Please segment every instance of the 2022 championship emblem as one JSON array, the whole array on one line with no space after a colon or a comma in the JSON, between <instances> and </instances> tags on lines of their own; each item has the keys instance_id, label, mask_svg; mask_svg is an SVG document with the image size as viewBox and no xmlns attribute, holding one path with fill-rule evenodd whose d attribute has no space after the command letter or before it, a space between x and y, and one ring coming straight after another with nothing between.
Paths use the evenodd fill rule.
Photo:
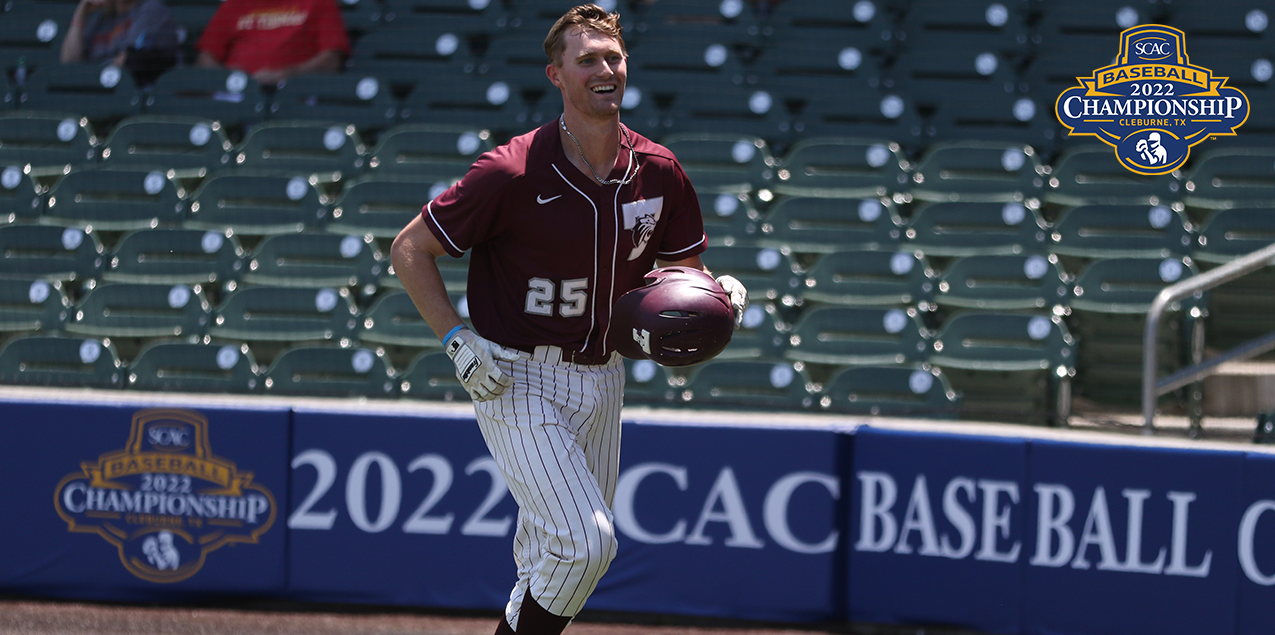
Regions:
<instances>
[{"instance_id":1,"label":"2022 championship emblem","mask_svg":"<svg viewBox=\"0 0 1275 635\"><path fill-rule=\"evenodd\" d=\"M64 476L54 492L55 511L68 523L69 531L97 534L117 549L124 568L141 579L159 583L173 583L188 579L201 569L209 553L229 543L258 543L258 538L272 527L278 511L273 493L254 481L254 473L238 469L234 462L211 454L207 419L197 412L177 409L148 409L135 412L126 446L81 464L81 470Z\"/></svg>"},{"instance_id":2,"label":"2022 championship emblem","mask_svg":"<svg viewBox=\"0 0 1275 635\"><path fill-rule=\"evenodd\" d=\"M1146 175L1166 174L1181 167L1189 157L1191 148L1212 136L1232 136L1248 117L1249 101L1240 90L1225 85L1229 78L1213 77L1210 70L1190 63L1185 48L1185 35L1180 29L1159 25L1141 25L1121 32L1118 55L1114 64L1094 70L1091 77L1077 77L1081 85L1065 90L1056 101L1056 114L1071 136L1093 136L1113 147L1120 163L1133 172Z\"/></svg>"}]
</instances>

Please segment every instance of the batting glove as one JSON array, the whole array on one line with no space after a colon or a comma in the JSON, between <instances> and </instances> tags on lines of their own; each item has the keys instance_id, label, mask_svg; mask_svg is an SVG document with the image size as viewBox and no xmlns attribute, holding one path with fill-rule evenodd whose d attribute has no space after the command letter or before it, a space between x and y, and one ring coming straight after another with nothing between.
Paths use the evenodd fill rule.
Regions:
<instances>
[{"instance_id":1,"label":"batting glove","mask_svg":"<svg viewBox=\"0 0 1275 635\"><path fill-rule=\"evenodd\" d=\"M744 312L748 306L748 295L747 290L743 284L733 276L728 275L724 275L716 278L716 281L729 296L734 315L735 325L736 329L740 328Z\"/></svg>"},{"instance_id":2,"label":"batting glove","mask_svg":"<svg viewBox=\"0 0 1275 635\"><path fill-rule=\"evenodd\" d=\"M512 379L497 367L495 359L513 362L518 359L517 353L496 344L478 335L466 328L461 328L446 342L445 349L447 354L456 366L456 374L473 400L478 401L490 400L502 394L512 383Z\"/></svg>"}]
</instances>

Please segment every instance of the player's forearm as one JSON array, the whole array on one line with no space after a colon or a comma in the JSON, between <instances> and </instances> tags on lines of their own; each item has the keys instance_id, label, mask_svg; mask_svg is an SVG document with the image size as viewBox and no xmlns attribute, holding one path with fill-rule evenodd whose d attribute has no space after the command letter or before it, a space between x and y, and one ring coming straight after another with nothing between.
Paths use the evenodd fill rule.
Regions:
<instances>
[{"instance_id":1,"label":"player's forearm","mask_svg":"<svg viewBox=\"0 0 1275 635\"><path fill-rule=\"evenodd\" d=\"M84 18L77 13L78 19L73 19L64 38L59 57L61 63L74 63L83 61L83 22Z\"/></svg>"},{"instance_id":2,"label":"player's forearm","mask_svg":"<svg viewBox=\"0 0 1275 635\"><path fill-rule=\"evenodd\" d=\"M420 232L428 232L419 217L396 237L391 250L391 259L397 276L422 317L441 340L452 328L463 323L449 299L444 282L436 262L437 255L431 252L430 240Z\"/></svg>"}]
</instances>

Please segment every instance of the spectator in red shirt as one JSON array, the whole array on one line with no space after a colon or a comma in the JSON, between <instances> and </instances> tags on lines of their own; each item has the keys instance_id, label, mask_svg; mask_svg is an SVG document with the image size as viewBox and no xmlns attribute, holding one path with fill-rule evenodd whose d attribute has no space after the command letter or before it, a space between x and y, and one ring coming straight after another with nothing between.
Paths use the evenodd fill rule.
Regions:
<instances>
[{"instance_id":1,"label":"spectator in red shirt","mask_svg":"<svg viewBox=\"0 0 1275 635\"><path fill-rule=\"evenodd\" d=\"M197 46L199 53L196 64L205 67L227 67L243 70L263 85L273 85L295 75L338 72L350 48L349 38L334 0L225 0L208 25Z\"/></svg>"}]
</instances>

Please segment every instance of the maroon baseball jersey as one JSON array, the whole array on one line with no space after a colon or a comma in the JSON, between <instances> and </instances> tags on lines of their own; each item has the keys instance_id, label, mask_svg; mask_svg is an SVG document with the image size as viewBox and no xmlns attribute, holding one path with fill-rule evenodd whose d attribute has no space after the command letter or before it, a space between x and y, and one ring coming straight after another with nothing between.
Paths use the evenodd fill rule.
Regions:
<instances>
[{"instance_id":1,"label":"maroon baseball jersey","mask_svg":"<svg viewBox=\"0 0 1275 635\"><path fill-rule=\"evenodd\" d=\"M472 248L468 278L468 305L472 322L478 334L499 344L529 351L537 345L553 345L591 355L606 354L605 337L613 304L622 294L642 284L642 276L651 270L656 259L676 261L700 254L707 247L698 200L685 172L669 150L629 130L639 163L636 175L628 185L602 185L573 166L567 158L555 120L481 156L461 181L426 205L422 213L425 222L451 256L459 257ZM607 179L622 178L629 157L625 146L618 167Z\"/></svg>"}]
</instances>

